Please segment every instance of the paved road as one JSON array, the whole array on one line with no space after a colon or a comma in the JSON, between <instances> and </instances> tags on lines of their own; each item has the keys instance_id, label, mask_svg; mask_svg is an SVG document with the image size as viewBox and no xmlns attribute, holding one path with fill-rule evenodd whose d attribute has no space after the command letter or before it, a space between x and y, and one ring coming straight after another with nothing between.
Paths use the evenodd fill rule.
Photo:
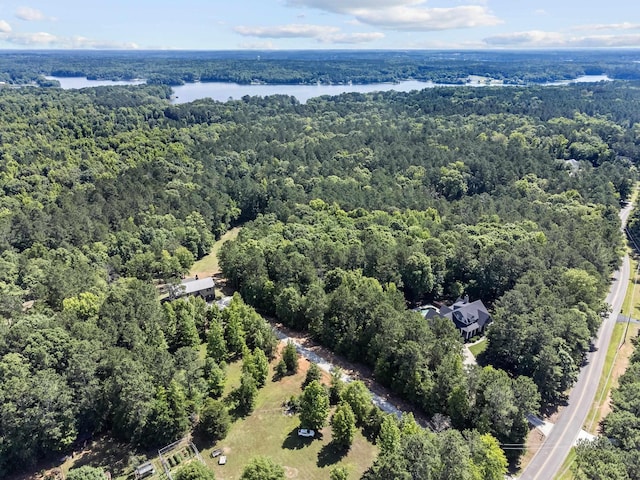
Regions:
<instances>
[{"instance_id":1,"label":"paved road","mask_svg":"<svg viewBox=\"0 0 640 480\"><path fill-rule=\"evenodd\" d=\"M594 343L595 350L588 355L587 364L582 370L568 400L568 405L559 416L558 420L538 452L519 477L520 480L549 480L555 478L564 462L571 448L578 437L595 397L615 323L621 310L630 276L630 266L629 257L625 255L621 268L616 272L608 295L606 300L612 308L609 316L604 319ZM630 203L619 214L624 226L632 208Z\"/></svg>"}]
</instances>

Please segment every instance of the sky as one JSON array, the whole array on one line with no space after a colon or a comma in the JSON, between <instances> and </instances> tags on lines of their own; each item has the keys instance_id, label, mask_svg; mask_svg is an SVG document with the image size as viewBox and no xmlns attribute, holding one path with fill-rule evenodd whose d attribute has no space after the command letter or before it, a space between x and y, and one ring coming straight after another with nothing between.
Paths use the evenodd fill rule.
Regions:
<instances>
[{"instance_id":1,"label":"sky","mask_svg":"<svg viewBox=\"0 0 640 480\"><path fill-rule=\"evenodd\" d=\"M22 1L0 0L0 49L174 49L191 50L284 49L507 49L640 48L640 4L633 0L466 0L207 0L83 0L30 0Z\"/></svg>"}]
</instances>

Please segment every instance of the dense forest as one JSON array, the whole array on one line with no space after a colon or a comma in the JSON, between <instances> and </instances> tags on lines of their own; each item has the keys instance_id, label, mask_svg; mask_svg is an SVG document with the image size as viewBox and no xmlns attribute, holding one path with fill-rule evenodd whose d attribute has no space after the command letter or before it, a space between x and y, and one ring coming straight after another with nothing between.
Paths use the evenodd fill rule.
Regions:
<instances>
[{"instance_id":1,"label":"dense forest","mask_svg":"<svg viewBox=\"0 0 640 480\"><path fill-rule=\"evenodd\" d=\"M141 78L152 84L178 85L189 82L232 82L247 84L253 82L275 84L331 84L396 82L409 79L452 84L464 84L470 75L500 80L507 84L532 84L574 79L582 75L607 75L614 79L640 80L640 68L635 51L609 49L605 52L568 50L556 52L535 52L517 51L483 52L391 51L217 51L213 52L183 51L39 51L3 53L0 57L0 80L12 84L25 84L35 82L43 86L54 86L57 81L47 80L44 76L71 77L86 77L93 79L126 80Z\"/></svg>"},{"instance_id":2,"label":"dense forest","mask_svg":"<svg viewBox=\"0 0 640 480\"><path fill-rule=\"evenodd\" d=\"M614 82L584 86L468 89L439 88L407 93L348 94L312 99L303 105L290 96L254 97L222 103L209 100L170 106L167 86L104 87L74 91L28 87L0 91L0 475L31 464L41 456L66 450L77 439L104 432L141 447L158 447L185 433L219 389L225 362L254 354L272 356L275 343L273 332L252 307L312 336L341 355L367 363L380 381L430 416L467 433L409 433L402 441L415 447L383 453L366 478L387 478L390 471L406 477L414 464L407 451L436 456L444 441L480 456L487 442L521 443L528 430L524 414L561 399L574 380L605 307L601 301L622 248L618 210L633 188L640 145L640 92L636 84ZM239 223L244 226L237 240L226 244L220 256L224 274L243 299L221 313L194 299L161 304L154 283L175 281L206 253L219 235ZM462 368L462 341L450 321L426 321L410 308L422 302L450 301L463 294L484 300L494 315L484 367ZM207 357L198 355L206 342ZM468 472L457 478L479 478Z\"/></svg>"}]
</instances>

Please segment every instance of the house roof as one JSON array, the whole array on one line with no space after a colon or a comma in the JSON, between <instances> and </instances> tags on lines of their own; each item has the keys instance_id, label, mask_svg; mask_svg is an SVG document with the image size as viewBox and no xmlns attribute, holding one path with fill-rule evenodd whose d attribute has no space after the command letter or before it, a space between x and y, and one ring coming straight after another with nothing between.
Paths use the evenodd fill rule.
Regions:
<instances>
[{"instance_id":1,"label":"house roof","mask_svg":"<svg viewBox=\"0 0 640 480\"><path fill-rule=\"evenodd\" d=\"M186 279L181 282L181 290L186 294L190 294L202 291L208 289L212 289L215 285L213 279L210 277L206 277L201 279Z\"/></svg>"},{"instance_id":2,"label":"house roof","mask_svg":"<svg viewBox=\"0 0 640 480\"><path fill-rule=\"evenodd\" d=\"M463 299L457 299L455 303L449 307L445 306L441 307L439 313L429 310L424 318L431 318L436 316L440 316L451 320L455 323L456 327L464 331L471 331L478 328L482 328L491 321L490 315L481 300L477 300L469 304L467 296Z\"/></svg>"}]
</instances>

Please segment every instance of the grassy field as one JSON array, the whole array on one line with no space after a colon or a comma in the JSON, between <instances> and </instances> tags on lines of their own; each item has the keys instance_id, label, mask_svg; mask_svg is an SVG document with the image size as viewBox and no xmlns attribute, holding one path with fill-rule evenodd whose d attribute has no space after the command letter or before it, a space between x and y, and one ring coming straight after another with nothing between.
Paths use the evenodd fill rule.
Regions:
<instances>
[{"instance_id":1,"label":"grassy field","mask_svg":"<svg viewBox=\"0 0 640 480\"><path fill-rule=\"evenodd\" d=\"M300 370L296 375L288 376L276 382L273 381L273 361L267 384L259 392L254 410L250 416L236 420L232 425L227 438L216 444L206 443L193 439L207 465L214 471L217 480L229 480L238 479L244 467L254 455L268 455L285 468L287 478L306 480L326 480L329 476L329 471L336 465L347 466L351 478L359 478L373 463L379 450L358 432L349 452L336 451L331 443L331 427L325 427L315 439L298 438L299 417L286 415L282 404L293 395L299 395L309 364L308 360L300 359ZM166 480L156 450L134 456L130 446L116 442L108 437L95 439L87 450L57 466L65 472L83 465L100 466L112 473L114 480L133 480L133 469L147 459L155 465L156 473L147 480ZM240 384L241 362L235 362L228 367L224 397ZM221 466L210 455L211 451L218 448L222 449L227 457L227 465ZM39 473L20 477L14 480L41 480ZM322 379L328 384L328 374Z\"/></svg>"},{"instance_id":2,"label":"grassy field","mask_svg":"<svg viewBox=\"0 0 640 480\"><path fill-rule=\"evenodd\" d=\"M232 240L236 238L240 230L239 226L228 231L221 236L219 240L215 242L210 253L201 259L195 262L190 271L189 276L193 278L197 273L200 277L213 276L220 273L220 269L217 256L222 244L228 240Z\"/></svg>"},{"instance_id":3,"label":"grassy field","mask_svg":"<svg viewBox=\"0 0 640 480\"><path fill-rule=\"evenodd\" d=\"M487 342L486 338L468 347L471 352L474 356L474 357L478 357L478 355L485 351L487 347Z\"/></svg>"},{"instance_id":4,"label":"grassy field","mask_svg":"<svg viewBox=\"0 0 640 480\"><path fill-rule=\"evenodd\" d=\"M331 427L324 427L319 438L311 439L302 439L297 436L299 421L298 417L285 414L282 404L293 395L299 395L308 365L307 360L301 360L298 374L273 382L271 372L266 386L259 392L254 412L246 418L237 420L232 426L227 437L216 445L198 445L207 464L215 473L217 480L227 480L238 479L244 467L254 455L267 455L284 466L287 478L310 480L328 478L330 469L337 465L345 465L349 470L351 478L358 478L375 460L378 450L358 432L351 448L346 454L335 450L331 442ZM239 384L240 378L240 364L234 364L229 367L227 392ZM218 448L222 449L227 457L227 464L222 466L210 457L210 451Z\"/></svg>"}]
</instances>

